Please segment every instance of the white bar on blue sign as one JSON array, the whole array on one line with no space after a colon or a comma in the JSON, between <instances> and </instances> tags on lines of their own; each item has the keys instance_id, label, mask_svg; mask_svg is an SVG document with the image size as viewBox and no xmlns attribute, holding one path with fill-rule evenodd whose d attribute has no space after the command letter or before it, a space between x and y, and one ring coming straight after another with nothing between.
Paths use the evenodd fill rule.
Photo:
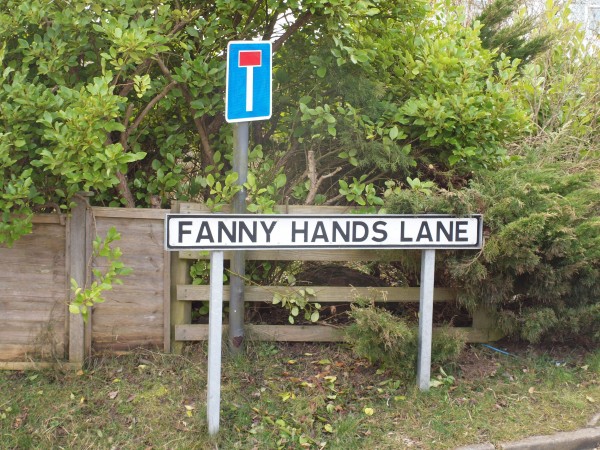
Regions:
<instances>
[{"instance_id":1,"label":"white bar on blue sign","mask_svg":"<svg viewBox=\"0 0 600 450\"><path fill-rule=\"evenodd\" d=\"M220 250L303 249L342 249L346 248L383 249L477 249L482 247L482 218L478 215L463 217L436 215L410 216L404 215L273 215L231 214L167 214L165 231L167 250Z\"/></svg>"}]
</instances>

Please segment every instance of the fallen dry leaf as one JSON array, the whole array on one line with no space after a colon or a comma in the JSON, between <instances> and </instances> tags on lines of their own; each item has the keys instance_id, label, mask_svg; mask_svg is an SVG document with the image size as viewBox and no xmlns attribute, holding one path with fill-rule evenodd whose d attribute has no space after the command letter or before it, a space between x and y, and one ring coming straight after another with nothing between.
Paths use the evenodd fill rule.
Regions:
<instances>
[{"instance_id":1,"label":"fallen dry leaf","mask_svg":"<svg viewBox=\"0 0 600 450\"><path fill-rule=\"evenodd\" d=\"M108 395L110 399L114 399L118 396L119 392L120 391L110 391Z\"/></svg>"}]
</instances>

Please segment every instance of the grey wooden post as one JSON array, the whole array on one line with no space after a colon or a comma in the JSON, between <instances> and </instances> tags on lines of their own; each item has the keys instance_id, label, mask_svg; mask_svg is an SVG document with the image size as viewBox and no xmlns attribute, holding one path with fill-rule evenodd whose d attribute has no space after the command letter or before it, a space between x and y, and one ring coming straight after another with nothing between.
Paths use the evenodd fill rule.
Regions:
<instances>
[{"instance_id":1,"label":"grey wooden post","mask_svg":"<svg viewBox=\"0 0 600 450\"><path fill-rule=\"evenodd\" d=\"M428 391L430 387L431 367L432 327L433 317L433 302L434 282L435 260L435 250L423 250L421 258L421 273L420 296L419 323L418 353L417 374L417 383L420 390L424 391Z\"/></svg>"},{"instance_id":2,"label":"grey wooden post","mask_svg":"<svg viewBox=\"0 0 600 450\"><path fill-rule=\"evenodd\" d=\"M88 211L89 207L88 197L92 195L91 193L79 193L74 198L76 205L72 210L68 223L69 288L70 286L70 279L74 279L80 287L85 288L88 280L88 275L91 253L91 232L91 222ZM91 310L88 316L88 325L85 324L80 314L69 314L69 362L80 364L84 363L86 347L91 346ZM69 298L73 298L72 291Z\"/></svg>"},{"instance_id":3,"label":"grey wooden post","mask_svg":"<svg viewBox=\"0 0 600 450\"><path fill-rule=\"evenodd\" d=\"M171 281L170 292L170 316L169 320L170 336L169 342L171 351L176 354L180 354L183 352L184 342L175 340L175 329L177 325L186 325L191 323L191 302L183 301L179 301L177 297L177 286L191 284L190 270L188 261L179 257L179 252L173 252L170 261L170 277ZM174 202L172 206L171 212L176 213L180 213L180 202Z\"/></svg>"}]
</instances>

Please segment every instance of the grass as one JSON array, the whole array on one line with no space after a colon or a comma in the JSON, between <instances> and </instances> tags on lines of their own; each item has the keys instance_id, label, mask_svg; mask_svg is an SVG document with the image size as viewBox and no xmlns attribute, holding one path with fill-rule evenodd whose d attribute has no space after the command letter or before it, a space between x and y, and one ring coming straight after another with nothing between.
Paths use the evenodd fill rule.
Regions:
<instances>
[{"instance_id":1,"label":"grass","mask_svg":"<svg viewBox=\"0 0 600 450\"><path fill-rule=\"evenodd\" d=\"M84 371L0 372L0 449L50 448L121 449L275 449L318 448L337 449L360 448L393 449L412 448L441 449L482 442L498 443L536 434L550 434L582 427L600 408L600 351L586 356L563 355L560 363L546 354L531 355L524 350L514 357L502 355L480 346L470 347L455 367L435 368L436 387L424 394L415 388L415 380L400 380L353 357L344 346L336 345L250 343L247 356L236 358L226 357L223 363L221 428L217 437L208 437L206 426L206 353L202 346L188 347L185 356L166 355L143 350L124 356L93 360Z\"/></svg>"}]
</instances>

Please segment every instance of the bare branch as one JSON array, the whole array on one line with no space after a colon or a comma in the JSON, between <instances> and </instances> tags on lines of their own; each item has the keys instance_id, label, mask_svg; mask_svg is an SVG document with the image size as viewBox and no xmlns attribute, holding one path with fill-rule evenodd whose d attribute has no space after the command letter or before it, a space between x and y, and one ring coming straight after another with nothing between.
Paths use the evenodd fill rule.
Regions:
<instances>
[{"instance_id":1,"label":"bare branch","mask_svg":"<svg viewBox=\"0 0 600 450\"><path fill-rule=\"evenodd\" d=\"M202 118L195 117L196 110L191 105L193 99L186 84L176 82L181 89L184 98L188 104L192 115L194 124L199 135L202 146L203 165L210 165L213 161L214 153L211 148L207 129ZM157 56L156 60L161 70L166 77L173 82L174 81L170 72L170 71L161 58Z\"/></svg>"},{"instance_id":2,"label":"bare branch","mask_svg":"<svg viewBox=\"0 0 600 450\"><path fill-rule=\"evenodd\" d=\"M273 43L272 48L274 52L278 51L278 50L288 38L292 35L302 27L312 18L313 14L308 11L306 11L289 27L286 30L281 37L280 37Z\"/></svg>"},{"instance_id":3,"label":"bare branch","mask_svg":"<svg viewBox=\"0 0 600 450\"><path fill-rule=\"evenodd\" d=\"M318 190L323 181L334 176L336 174L342 170L342 167L338 167L333 171L325 175L318 177L315 155L314 154L314 150L309 150L307 155L308 167L308 177L310 181L311 186L305 202L306 205L312 205L318 192Z\"/></svg>"},{"instance_id":4,"label":"bare branch","mask_svg":"<svg viewBox=\"0 0 600 450\"><path fill-rule=\"evenodd\" d=\"M133 79L135 75L138 75L144 71L150 68L153 61L149 58L140 64L139 64L131 75L130 80L124 83L122 88L118 95L124 97L125 97L130 93L133 88L134 84ZM118 74L112 84L116 85L118 78Z\"/></svg>"},{"instance_id":5,"label":"bare branch","mask_svg":"<svg viewBox=\"0 0 600 450\"><path fill-rule=\"evenodd\" d=\"M260 7L263 2L262 0L257 0L254 4L251 10L248 15L247 20L246 18L245 28L247 28L250 24L254 18Z\"/></svg>"},{"instance_id":6,"label":"bare branch","mask_svg":"<svg viewBox=\"0 0 600 450\"><path fill-rule=\"evenodd\" d=\"M139 127L140 124L145 117L159 101L167 95L169 91L177 85L177 81L171 81L163 90L150 101L136 118L133 124L124 131L121 135L120 143L125 151L127 148L127 141L132 132ZM129 114L131 114L128 107ZM127 118L127 114L126 112L126 120Z\"/></svg>"},{"instance_id":7,"label":"bare branch","mask_svg":"<svg viewBox=\"0 0 600 450\"><path fill-rule=\"evenodd\" d=\"M135 208L135 201L128 185L127 179L125 175L117 170L116 175L119 181L118 189L122 196L125 200L127 208Z\"/></svg>"}]
</instances>

